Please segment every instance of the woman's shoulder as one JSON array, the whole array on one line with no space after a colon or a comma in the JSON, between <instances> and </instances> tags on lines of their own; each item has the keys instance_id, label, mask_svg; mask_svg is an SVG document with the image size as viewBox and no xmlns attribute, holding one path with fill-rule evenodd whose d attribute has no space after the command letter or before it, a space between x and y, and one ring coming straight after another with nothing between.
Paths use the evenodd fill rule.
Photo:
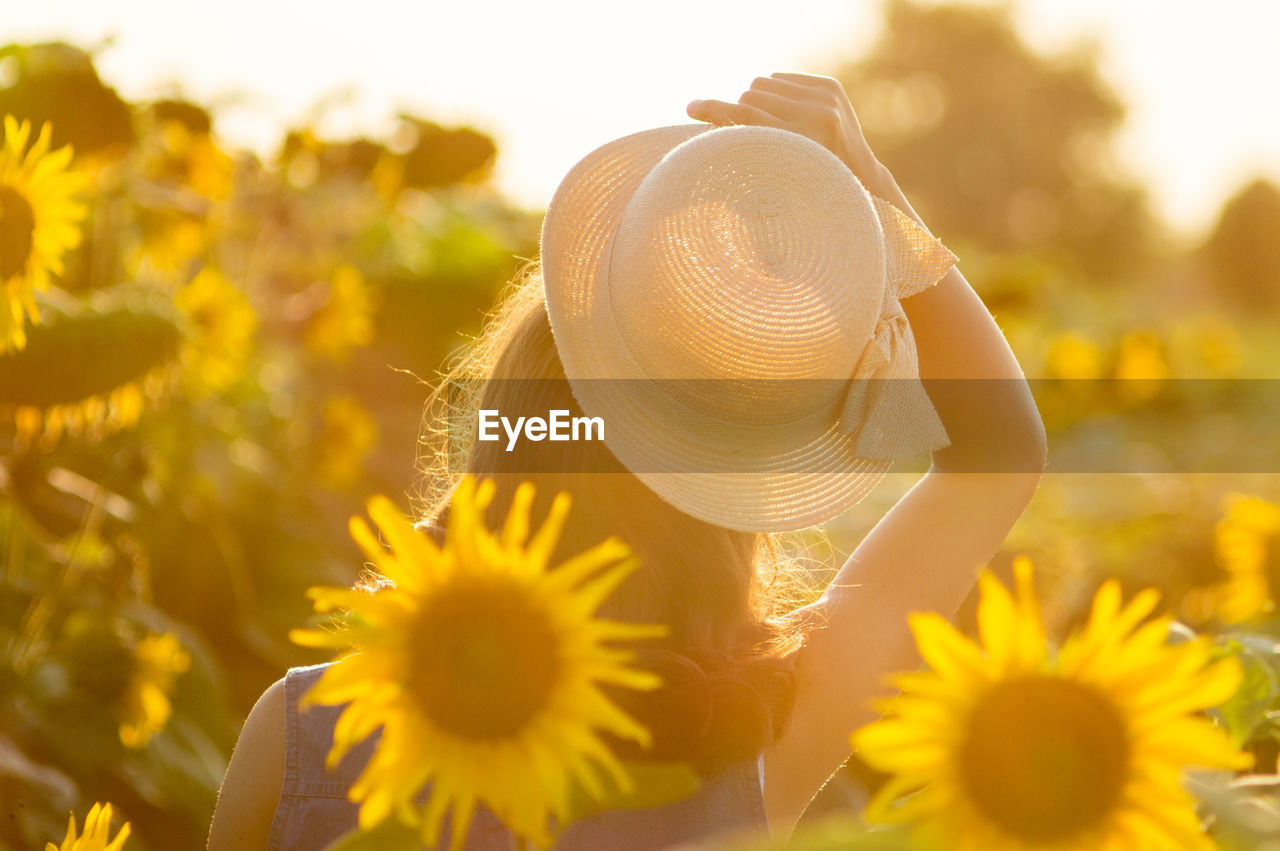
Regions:
<instances>
[{"instance_id":1,"label":"woman's shoulder","mask_svg":"<svg viewBox=\"0 0 1280 851\"><path fill-rule=\"evenodd\" d=\"M286 729L286 678L282 678L267 688L259 698L247 717L234 750L221 787L211 826L208 846L210 850L264 847L278 801L285 769Z\"/></svg>"},{"instance_id":2,"label":"woman's shoulder","mask_svg":"<svg viewBox=\"0 0 1280 851\"><path fill-rule=\"evenodd\" d=\"M237 759L253 762L255 782L260 776L276 776L274 792L278 792L278 781L283 771L286 735L287 678L281 678L267 688L258 699L245 720L228 769L227 781L231 780Z\"/></svg>"}]
</instances>

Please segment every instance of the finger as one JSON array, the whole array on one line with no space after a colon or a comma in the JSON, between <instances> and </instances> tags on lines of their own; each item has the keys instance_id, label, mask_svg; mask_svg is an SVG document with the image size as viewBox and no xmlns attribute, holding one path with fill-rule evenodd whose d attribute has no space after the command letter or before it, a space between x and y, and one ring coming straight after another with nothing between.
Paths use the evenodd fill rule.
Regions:
<instances>
[{"instance_id":1,"label":"finger","mask_svg":"<svg viewBox=\"0 0 1280 851\"><path fill-rule=\"evenodd\" d=\"M813 118L823 107L813 103L794 100L777 94L753 89L747 92L739 99L739 103L756 107L785 121L800 122Z\"/></svg>"},{"instance_id":2,"label":"finger","mask_svg":"<svg viewBox=\"0 0 1280 851\"><path fill-rule=\"evenodd\" d=\"M823 90L815 87L804 85L774 77L758 77L752 82L751 90L768 92L790 98L794 100L818 100Z\"/></svg>"},{"instance_id":3,"label":"finger","mask_svg":"<svg viewBox=\"0 0 1280 851\"><path fill-rule=\"evenodd\" d=\"M762 125L785 129L789 129L784 121L769 113L748 104L738 104L715 100L695 100L688 105L687 110L690 117L722 126L727 125Z\"/></svg>"},{"instance_id":4,"label":"finger","mask_svg":"<svg viewBox=\"0 0 1280 851\"><path fill-rule=\"evenodd\" d=\"M839 81L829 76L794 72L778 72L771 75L773 78L808 87L815 88L831 93L843 93L843 87Z\"/></svg>"}]
</instances>

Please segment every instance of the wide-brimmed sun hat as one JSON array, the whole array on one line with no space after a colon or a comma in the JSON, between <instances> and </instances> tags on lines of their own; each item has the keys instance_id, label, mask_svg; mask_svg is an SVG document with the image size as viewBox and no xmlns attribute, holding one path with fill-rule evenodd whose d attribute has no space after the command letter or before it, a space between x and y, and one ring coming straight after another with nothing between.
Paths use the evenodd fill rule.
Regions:
<instances>
[{"instance_id":1,"label":"wide-brimmed sun hat","mask_svg":"<svg viewBox=\"0 0 1280 851\"><path fill-rule=\"evenodd\" d=\"M919 380L915 342L899 300L934 284L957 259L941 242L888 202L872 195L842 161L818 143L793 132L760 126L709 127L701 124L655 128L607 143L576 163L553 196L542 228L541 255L546 305L557 349L575 398L586 415L604 419L604 442L621 463L667 502L695 517L741 531L784 531L824 523L858 501L882 478L894 459L915 457L947 445L947 435Z\"/></svg>"}]
</instances>

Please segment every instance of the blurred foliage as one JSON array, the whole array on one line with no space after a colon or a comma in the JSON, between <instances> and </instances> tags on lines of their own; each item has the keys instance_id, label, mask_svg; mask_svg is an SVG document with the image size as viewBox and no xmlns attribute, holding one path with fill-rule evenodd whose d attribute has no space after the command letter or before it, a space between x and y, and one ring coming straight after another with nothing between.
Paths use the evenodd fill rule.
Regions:
<instances>
[{"instance_id":1,"label":"blurred foliage","mask_svg":"<svg viewBox=\"0 0 1280 851\"><path fill-rule=\"evenodd\" d=\"M240 722L257 695L288 666L317 660L287 642L286 631L307 618L306 586L350 582L362 563L345 526L369 492L409 492L424 389L414 376L430 377L465 333L470 335L519 260L536 252L537 219L508 205L486 182L497 150L487 135L406 115L392 140L330 140L306 127L292 132L271 164L222 147L211 112L180 98L129 105L99 80L90 55L66 44L0 48L0 112L53 124L53 139L75 145L77 166L91 175L82 244L68 255L58 287L38 295L41 323L29 326L26 348L0 357L0 795L0 848L31 848L65 832L67 813L109 799L133 825L130 849L198 847Z\"/></svg>"},{"instance_id":2,"label":"blurred foliage","mask_svg":"<svg viewBox=\"0 0 1280 851\"><path fill-rule=\"evenodd\" d=\"M1280 189L1267 180L1257 179L1245 186L1226 203L1204 247L1213 280L1225 294L1245 307L1273 311L1280 307Z\"/></svg>"},{"instance_id":3,"label":"blurred foliage","mask_svg":"<svg viewBox=\"0 0 1280 851\"><path fill-rule=\"evenodd\" d=\"M100 153L119 154L132 145L135 139L132 110L116 91L102 82L88 53L67 44L57 42L31 45L11 44L0 48L0 115L11 114L39 126L48 121L54 125L53 148L71 143L80 154Z\"/></svg>"},{"instance_id":4,"label":"blurred foliage","mask_svg":"<svg viewBox=\"0 0 1280 851\"><path fill-rule=\"evenodd\" d=\"M67 814L108 799L133 826L131 849L198 848L235 735L254 699L290 665L319 660L286 642L287 630L307 620L306 586L350 581L361 563L345 527L368 493L409 490L424 390L414 376L430 377L537 243L538 218L515 209L488 184L497 149L485 134L408 115L388 138L328 138L313 126L293 127L267 162L220 143L215 112L182 98L128 104L97 74L90 54L65 44L0 47L0 114L52 122L55 145L70 141L92 179L82 236L55 288L43 294L26 350L0 358L0 849L36 847L65 832ZM1279 358L1276 189L1260 182L1230 201L1203 250L1182 254L1163 241L1139 188L1115 166L1108 149L1125 111L1086 51L1046 58L1027 48L1002 8L889 2L883 34L867 55L841 72L874 147L938 234L956 251L1031 379L1050 434L1050 474L991 566L1007 579L1012 552L1027 553L1038 565L1047 621L1059 632L1079 620L1102 577L1164 590L1164 610L1213 635L1247 664L1246 685L1219 718L1270 773L1280 750L1280 621L1266 601L1228 595L1229 580L1244 575L1271 600L1280 581L1280 543L1257 528L1248 571L1216 542L1235 492L1280 505L1277 475L1184 475L1179 446L1222 468L1274 443L1272 401L1238 378L1274 377ZM1273 776L1206 782L1202 797L1226 848L1251 848L1280 834ZM827 784L796 847L906 848L896 833L866 834L855 816L876 776L853 769ZM816 550L847 553L915 479L895 475L835 523ZM129 710L149 682L171 706L147 741L120 732L148 719ZM1136 472L1102 475L1083 469L1102 448L1119 447ZM163 654L171 635L186 658ZM972 629L972 602L958 620Z\"/></svg>"},{"instance_id":5,"label":"blurred foliage","mask_svg":"<svg viewBox=\"0 0 1280 851\"><path fill-rule=\"evenodd\" d=\"M1017 34L1009 6L919 4L910 0L889 0L885 27L869 52L837 75L846 86L872 148L898 179L929 225L945 241L968 241L993 251L1033 251L1078 264L1089 274L1111 274L1139 268L1147 258L1154 227L1143 190L1115 166L1109 146L1125 115L1122 102L1097 71L1095 51L1085 47L1051 58L1036 54Z\"/></svg>"}]
</instances>

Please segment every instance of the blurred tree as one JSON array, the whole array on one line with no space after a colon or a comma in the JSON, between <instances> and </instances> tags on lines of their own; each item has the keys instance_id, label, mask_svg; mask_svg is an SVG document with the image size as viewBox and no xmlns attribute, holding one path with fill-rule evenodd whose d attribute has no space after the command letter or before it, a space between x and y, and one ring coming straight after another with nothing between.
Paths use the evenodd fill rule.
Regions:
<instances>
[{"instance_id":1,"label":"blurred tree","mask_svg":"<svg viewBox=\"0 0 1280 851\"><path fill-rule=\"evenodd\" d=\"M345 177L355 181L365 180L370 177L380 160L389 155L386 145L363 137L345 141L322 140L308 130L295 130L287 133L278 155L278 161L287 168L296 162L306 162L305 172L311 173L305 183L317 179L325 180Z\"/></svg>"},{"instance_id":2,"label":"blurred tree","mask_svg":"<svg viewBox=\"0 0 1280 851\"><path fill-rule=\"evenodd\" d=\"M176 121L182 125L192 134L210 134L212 130L212 116L204 107L186 100L178 99L161 99L150 103L148 109L153 119L158 122Z\"/></svg>"},{"instance_id":3,"label":"blurred tree","mask_svg":"<svg viewBox=\"0 0 1280 851\"><path fill-rule=\"evenodd\" d=\"M122 152L136 141L131 109L113 89L102 82L94 66L92 56L82 49L60 42L29 45L10 44L0 48L0 114L12 114L20 120L29 119L37 127L48 121L53 124L52 144L54 148L70 143L79 155L109 149Z\"/></svg>"},{"instance_id":4,"label":"blurred tree","mask_svg":"<svg viewBox=\"0 0 1280 851\"><path fill-rule=\"evenodd\" d=\"M1098 278L1132 269L1144 259L1155 227L1142 189L1117 169L1110 157L1110 139L1123 121L1124 105L1098 73L1095 50L1087 46L1057 57L1040 56L1019 38L1008 7L918 4L909 0L888 0L883 31L867 55L838 73L850 94L870 143L942 239L968 241L995 251L1046 251Z\"/></svg>"},{"instance_id":5,"label":"blurred tree","mask_svg":"<svg viewBox=\"0 0 1280 851\"><path fill-rule=\"evenodd\" d=\"M423 189L446 186L457 183L479 183L487 179L497 154L496 145L489 136L467 127L449 129L432 122L408 115L401 115L404 123L401 133L405 140L412 140L413 144L405 155L404 170L405 185Z\"/></svg>"},{"instance_id":6,"label":"blurred tree","mask_svg":"<svg viewBox=\"0 0 1280 851\"><path fill-rule=\"evenodd\" d=\"M369 180L391 196L405 188L427 190L444 188L459 184L481 184L487 180L497 155L496 143L488 135L467 127L450 128L403 113L392 147L371 139L359 138L343 141L321 139L308 129L291 131L286 136L278 156L278 162L304 183L317 178L323 180L345 176L356 181Z\"/></svg>"},{"instance_id":7,"label":"blurred tree","mask_svg":"<svg viewBox=\"0 0 1280 851\"><path fill-rule=\"evenodd\" d=\"M1213 279L1223 293L1244 306L1274 310L1280 306L1280 189L1266 179L1254 180L1240 190L1224 205L1217 222L1204 247Z\"/></svg>"}]
</instances>

